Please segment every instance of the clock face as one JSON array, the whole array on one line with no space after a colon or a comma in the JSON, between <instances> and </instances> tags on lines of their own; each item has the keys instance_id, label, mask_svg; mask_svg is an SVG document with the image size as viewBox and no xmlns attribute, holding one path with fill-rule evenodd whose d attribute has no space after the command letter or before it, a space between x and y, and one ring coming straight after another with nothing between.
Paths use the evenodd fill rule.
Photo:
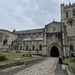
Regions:
<instances>
[{"instance_id":1,"label":"clock face","mask_svg":"<svg viewBox=\"0 0 75 75\"><path fill-rule=\"evenodd\" d=\"M67 20L67 24L72 26L74 21L72 18L70 18Z\"/></svg>"}]
</instances>

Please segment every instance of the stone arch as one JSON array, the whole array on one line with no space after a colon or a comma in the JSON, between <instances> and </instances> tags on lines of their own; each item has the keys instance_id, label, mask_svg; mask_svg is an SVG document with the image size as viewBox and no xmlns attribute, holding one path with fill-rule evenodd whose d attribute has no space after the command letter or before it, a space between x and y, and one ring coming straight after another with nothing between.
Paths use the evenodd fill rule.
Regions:
<instances>
[{"instance_id":1,"label":"stone arch","mask_svg":"<svg viewBox=\"0 0 75 75\"><path fill-rule=\"evenodd\" d=\"M53 43L49 45L47 51L47 55L50 56L51 56L51 52L52 48L56 47L56 48L58 51L59 55L56 57L60 56L61 50L61 48L57 43Z\"/></svg>"},{"instance_id":2,"label":"stone arch","mask_svg":"<svg viewBox=\"0 0 75 75\"><path fill-rule=\"evenodd\" d=\"M39 50L42 50L42 44L39 45Z\"/></svg>"},{"instance_id":3,"label":"stone arch","mask_svg":"<svg viewBox=\"0 0 75 75\"><path fill-rule=\"evenodd\" d=\"M54 45L51 49L50 56L53 57L59 57L59 51L57 47L55 46Z\"/></svg>"},{"instance_id":4,"label":"stone arch","mask_svg":"<svg viewBox=\"0 0 75 75\"><path fill-rule=\"evenodd\" d=\"M74 51L74 47L71 43L70 45L70 50L73 51Z\"/></svg>"},{"instance_id":5,"label":"stone arch","mask_svg":"<svg viewBox=\"0 0 75 75\"><path fill-rule=\"evenodd\" d=\"M32 48L32 50L35 50L35 45L33 43Z\"/></svg>"}]
</instances>

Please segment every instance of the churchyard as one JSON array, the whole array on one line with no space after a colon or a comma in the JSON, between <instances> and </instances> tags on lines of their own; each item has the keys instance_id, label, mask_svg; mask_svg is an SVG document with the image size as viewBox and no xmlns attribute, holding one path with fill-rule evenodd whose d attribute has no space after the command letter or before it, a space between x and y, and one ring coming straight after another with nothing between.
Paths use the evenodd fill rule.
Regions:
<instances>
[{"instance_id":1,"label":"churchyard","mask_svg":"<svg viewBox=\"0 0 75 75\"><path fill-rule=\"evenodd\" d=\"M26 61L31 60L38 58L38 59L41 58L42 58L42 56L32 55L24 53L25 52L19 53L12 53L0 52L0 65L1 65L14 62Z\"/></svg>"}]
</instances>

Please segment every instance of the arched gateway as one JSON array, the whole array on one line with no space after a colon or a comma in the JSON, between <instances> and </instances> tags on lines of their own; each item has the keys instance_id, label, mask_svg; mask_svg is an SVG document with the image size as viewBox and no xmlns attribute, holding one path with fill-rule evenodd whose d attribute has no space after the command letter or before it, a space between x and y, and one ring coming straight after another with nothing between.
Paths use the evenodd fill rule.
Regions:
<instances>
[{"instance_id":1,"label":"arched gateway","mask_svg":"<svg viewBox=\"0 0 75 75\"><path fill-rule=\"evenodd\" d=\"M51 51L50 56L53 57L59 57L59 51L57 47L55 46L54 45L51 49Z\"/></svg>"},{"instance_id":2,"label":"arched gateway","mask_svg":"<svg viewBox=\"0 0 75 75\"><path fill-rule=\"evenodd\" d=\"M47 55L51 57L59 57L61 53L61 46L56 43L53 43L49 45L47 51L48 51Z\"/></svg>"}]
</instances>

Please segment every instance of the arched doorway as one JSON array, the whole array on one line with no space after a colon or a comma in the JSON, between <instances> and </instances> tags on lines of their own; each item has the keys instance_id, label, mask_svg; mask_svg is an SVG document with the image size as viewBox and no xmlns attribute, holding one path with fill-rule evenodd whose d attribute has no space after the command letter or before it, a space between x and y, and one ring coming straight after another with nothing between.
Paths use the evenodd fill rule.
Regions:
<instances>
[{"instance_id":1,"label":"arched doorway","mask_svg":"<svg viewBox=\"0 0 75 75\"><path fill-rule=\"evenodd\" d=\"M59 57L59 51L57 47L55 46L54 45L51 49L51 57Z\"/></svg>"}]
</instances>

